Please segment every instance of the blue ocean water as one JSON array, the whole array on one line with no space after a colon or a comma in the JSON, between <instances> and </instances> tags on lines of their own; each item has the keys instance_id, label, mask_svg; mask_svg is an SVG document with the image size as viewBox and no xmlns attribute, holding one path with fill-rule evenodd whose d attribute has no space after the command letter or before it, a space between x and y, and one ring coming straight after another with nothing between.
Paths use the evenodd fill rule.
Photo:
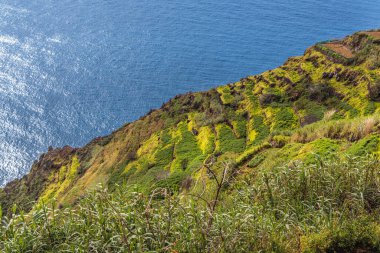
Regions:
<instances>
[{"instance_id":1,"label":"blue ocean water","mask_svg":"<svg viewBox=\"0 0 380 253\"><path fill-rule=\"evenodd\" d=\"M247 0L206 0L202 1L186 0L176 1L164 0L0 0L0 184L25 174L34 160L50 146L61 146L65 145L80 146L97 136L109 133L126 122L135 120L151 109L158 107L172 96L189 91L197 91L238 80L242 77L264 71L282 64L289 56L300 55L309 46L318 41L341 37L358 30L380 28L380 2L376 0L365 1L343 0L298 0L281 1Z\"/></svg>"}]
</instances>

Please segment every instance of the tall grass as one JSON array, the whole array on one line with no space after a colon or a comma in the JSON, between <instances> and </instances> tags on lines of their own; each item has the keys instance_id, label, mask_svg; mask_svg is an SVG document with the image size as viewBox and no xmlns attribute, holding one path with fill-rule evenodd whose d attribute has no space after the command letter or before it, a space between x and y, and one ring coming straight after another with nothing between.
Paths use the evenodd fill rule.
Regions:
<instances>
[{"instance_id":1,"label":"tall grass","mask_svg":"<svg viewBox=\"0 0 380 253\"><path fill-rule=\"evenodd\" d=\"M101 187L85 196L75 207L55 210L54 203L48 205L40 204L27 215L17 211L15 207L10 217L2 217L2 224L0 228L0 248L2 252L380 252L380 246L380 169L377 158L372 157L322 160L312 166L297 163L282 167L259 171L250 179L231 182L224 181L226 170L219 174L209 170L211 180L216 181L210 196L215 196L210 200L204 199L203 195L193 196L189 193L173 194L165 189L157 189L148 196L125 186L117 186L113 192Z\"/></svg>"},{"instance_id":2,"label":"tall grass","mask_svg":"<svg viewBox=\"0 0 380 253\"><path fill-rule=\"evenodd\" d=\"M356 141L365 137L372 133L379 132L380 130L380 115L375 114L373 115L364 117L360 117L355 119L346 119L326 121L322 121L314 124L308 125L295 131L291 139L296 142L306 143L321 138L341 139L345 139L349 141Z\"/></svg>"}]
</instances>

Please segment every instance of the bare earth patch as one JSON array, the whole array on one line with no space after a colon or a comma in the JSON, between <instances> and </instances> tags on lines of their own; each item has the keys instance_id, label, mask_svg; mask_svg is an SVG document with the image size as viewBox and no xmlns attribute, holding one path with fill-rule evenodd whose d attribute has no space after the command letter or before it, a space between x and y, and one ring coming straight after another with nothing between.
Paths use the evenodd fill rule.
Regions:
<instances>
[{"instance_id":1,"label":"bare earth patch","mask_svg":"<svg viewBox=\"0 0 380 253\"><path fill-rule=\"evenodd\" d=\"M371 31L367 32L363 32L363 34L366 34L375 38L376 39L380 39L380 31Z\"/></svg>"},{"instance_id":2,"label":"bare earth patch","mask_svg":"<svg viewBox=\"0 0 380 253\"><path fill-rule=\"evenodd\" d=\"M324 46L343 56L347 58L352 58L354 56L350 49L344 45L339 42L331 42L324 44Z\"/></svg>"}]
</instances>

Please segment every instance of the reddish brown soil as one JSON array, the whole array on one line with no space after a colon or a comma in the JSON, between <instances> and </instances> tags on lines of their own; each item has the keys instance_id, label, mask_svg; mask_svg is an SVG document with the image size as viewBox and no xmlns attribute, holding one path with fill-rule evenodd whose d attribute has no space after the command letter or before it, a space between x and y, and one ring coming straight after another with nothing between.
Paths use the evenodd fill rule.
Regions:
<instances>
[{"instance_id":1,"label":"reddish brown soil","mask_svg":"<svg viewBox=\"0 0 380 253\"><path fill-rule=\"evenodd\" d=\"M376 39L380 39L380 31L374 31L370 32L363 32L363 33L371 36L375 38Z\"/></svg>"},{"instance_id":2,"label":"reddish brown soil","mask_svg":"<svg viewBox=\"0 0 380 253\"><path fill-rule=\"evenodd\" d=\"M331 42L324 44L324 46L343 56L347 58L352 58L354 56L350 49L344 45L339 42Z\"/></svg>"}]
</instances>

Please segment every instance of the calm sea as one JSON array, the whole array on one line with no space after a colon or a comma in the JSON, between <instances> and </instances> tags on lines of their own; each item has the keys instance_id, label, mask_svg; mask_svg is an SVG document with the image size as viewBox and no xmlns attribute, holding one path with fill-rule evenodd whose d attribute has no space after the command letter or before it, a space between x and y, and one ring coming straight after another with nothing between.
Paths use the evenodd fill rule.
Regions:
<instances>
[{"instance_id":1,"label":"calm sea","mask_svg":"<svg viewBox=\"0 0 380 253\"><path fill-rule=\"evenodd\" d=\"M380 1L322 0L279 1L245 0L89 0L0 0L0 184L25 174L34 160L50 146L61 146L65 145L80 146L97 136L109 133L126 122L135 120L151 109L160 107L162 103L178 93L203 90L223 84L236 81L245 76L259 73L282 64L289 56L300 55L309 46L318 41L340 37L362 29L380 28Z\"/></svg>"}]
</instances>

